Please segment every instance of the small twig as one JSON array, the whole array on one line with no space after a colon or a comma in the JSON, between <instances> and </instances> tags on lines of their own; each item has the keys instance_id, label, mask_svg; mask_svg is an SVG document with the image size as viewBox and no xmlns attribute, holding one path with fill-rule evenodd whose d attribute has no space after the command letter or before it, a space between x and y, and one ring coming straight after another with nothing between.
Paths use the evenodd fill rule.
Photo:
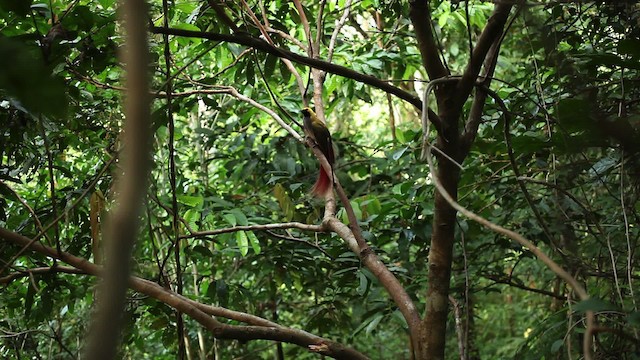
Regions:
<instances>
[{"instance_id":1,"label":"small twig","mask_svg":"<svg viewBox=\"0 0 640 360\"><path fill-rule=\"evenodd\" d=\"M68 267L57 265L49 267L43 267L21 270L19 272L8 275L0 278L0 284L8 284L17 279L37 274L63 273L74 274L87 274L83 270L72 267Z\"/></svg>"},{"instance_id":2,"label":"small twig","mask_svg":"<svg viewBox=\"0 0 640 360\"><path fill-rule=\"evenodd\" d=\"M458 341L458 345L459 355L460 360L466 360L465 345L465 336L463 328L461 311L460 309L460 305L452 295L449 295L448 298L452 305L454 314L456 332Z\"/></svg>"},{"instance_id":3,"label":"small twig","mask_svg":"<svg viewBox=\"0 0 640 360\"><path fill-rule=\"evenodd\" d=\"M24 206L33 218L37 229L40 231L47 240L50 245L54 245L54 244L46 233L38 216L31 206L12 188L3 181L0 179L0 183L17 198L20 203Z\"/></svg>"},{"instance_id":4,"label":"small twig","mask_svg":"<svg viewBox=\"0 0 640 360\"><path fill-rule=\"evenodd\" d=\"M624 225L624 231L627 248L627 274L629 290L634 308L637 309L632 282L633 262L632 263L633 254L630 236L630 227L629 222L627 216L627 212L625 203L624 198L625 194L624 179L625 174L624 173L624 150L622 150L621 158L620 177L620 205L623 217Z\"/></svg>"},{"instance_id":5,"label":"small twig","mask_svg":"<svg viewBox=\"0 0 640 360\"><path fill-rule=\"evenodd\" d=\"M47 165L49 174L50 196L52 208L52 214L55 219L57 216L57 204L55 184L55 178L54 171L53 158L50 147L48 137L47 137L42 118L42 114L38 118L41 135L43 139L44 144L47 157ZM54 236L56 248L59 252L61 251L59 229L57 222L54 226Z\"/></svg>"},{"instance_id":6,"label":"small twig","mask_svg":"<svg viewBox=\"0 0 640 360\"><path fill-rule=\"evenodd\" d=\"M334 258L328 252L318 245L308 241L290 236L281 235L267 229L267 233L276 238L284 240L289 241L300 243L302 243L310 247L317 249L330 259L333 260Z\"/></svg>"},{"instance_id":7,"label":"small twig","mask_svg":"<svg viewBox=\"0 0 640 360\"><path fill-rule=\"evenodd\" d=\"M163 33L165 67L166 69L166 78L164 86L166 90L165 96L166 100L169 138L168 140L169 162L169 176L172 210L172 227L174 258L176 269L176 293L182 295L183 291L182 275L182 271L180 259L180 243L178 223L178 207L176 187L175 135L175 122L173 117L172 100L172 87L173 85L171 71L171 53L170 48L169 35ZM181 311L176 311L176 335L178 342L178 349L177 358L181 360L185 359L186 353L184 322ZM169 27L169 15L168 0L162 0L163 20L164 27ZM205 55L202 52L201 56Z\"/></svg>"},{"instance_id":8,"label":"small twig","mask_svg":"<svg viewBox=\"0 0 640 360\"><path fill-rule=\"evenodd\" d=\"M421 122L423 131L421 156L420 157L421 161L425 161L427 148L431 149L432 148L436 150L441 155L450 161L455 165L462 170L464 170L463 166L440 149L430 144L428 140L430 129L431 117L427 116L430 109L429 106L429 96L434 87L440 84L459 81L462 78L459 76L449 76L447 77L439 78L428 82L424 95L422 106L422 113ZM441 129L440 124L435 123L436 127L439 132Z\"/></svg>"},{"instance_id":9,"label":"small twig","mask_svg":"<svg viewBox=\"0 0 640 360\"><path fill-rule=\"evenodd\" d=\"M275 45L274 41L272 40L266 27L259 20L255 14L245 0L241 0L243 6L249 17L258 28L265 39L270 45ZM289 59L284 58L280 58L296 80L301 95L303 94L305 89L304 82L300 74ZM266 14L265 17L266 20Z\"/></svg>"},{"instance_id":10,"label":"small twig","mask_svg":"<svg viewBox=\"0 0 640 360\"><path fill-rule=\"evenodd\" d=\"M555 298L555 299L567 301L567 297L565 296L559 295L553 292L542 289L533 288L525 286L517 282L511 281L512 276L508 276L502 277L490 275L485 275L483 276L493 281L497 284L502 284L517 288L523 290Z\"/></svg>"},{"instance_id":11,"label":"small twig","mask_svg":"<svg viewBox=\"0 0 640 360\"><path fill-rule=\"evenodd\" d=\"M342 28L345 24L349 18L351 8L352 0L347 0L344 4L344 10L342 15L340 19L336 21L335 28L331 36L330 41L328 47L327 61L331 62L332 60L338 36L340 33Z\"/></svg>"},{"instance_id":12,"label":"small twig","mask_svg":"<svg viewBox=\"0 0 640 360\"><path fill-rule=\"evenodd\" d=\"M325 232L324 227L320 225L313 225L296 222L290 222L284 223L261 224L240 226L204 231L194 232L189 234L181 235L179 239L199 238L240 231L266 231L278 229L288 229L293 228L306 231L319 232Z\"/></svg>"}]
</instances>

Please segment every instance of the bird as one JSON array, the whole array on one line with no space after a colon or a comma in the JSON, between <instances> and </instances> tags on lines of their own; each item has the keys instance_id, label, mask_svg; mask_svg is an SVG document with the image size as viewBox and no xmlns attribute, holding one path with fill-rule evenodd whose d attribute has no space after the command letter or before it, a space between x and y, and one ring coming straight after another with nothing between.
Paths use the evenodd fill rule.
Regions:
<instances>
[{"instance_id":1,"label":"bird","mask_svg":"<svg viewBox=\"0 0 640 360\"><path fill-rule=\"evenodd\" d=\"M325 197L328 192L332 189L333 179L333 166L335 162L335 157L333 148L331 135L326 125L319 119L311 108L306 107L301 110L303 117L303 126L305 134L312 140L324 155L332 168L331 174L328 174L324 167L320 166L320 171L317 179L311 190L312 194L317 197Z\"/></svg>"}]
</instances>

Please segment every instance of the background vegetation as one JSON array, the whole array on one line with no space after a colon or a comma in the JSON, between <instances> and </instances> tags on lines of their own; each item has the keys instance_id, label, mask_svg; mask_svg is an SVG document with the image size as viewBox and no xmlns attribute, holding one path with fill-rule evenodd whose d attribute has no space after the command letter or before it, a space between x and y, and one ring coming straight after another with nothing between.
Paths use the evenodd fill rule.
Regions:
<instances>
[{"instance_id":1,"label":"background vegetation","mask_svg":"<svg viewBox=\"0 0 640 360\"><path fill-rule=\"evenodd\" d=\"M349 199L367 242L409 295L421 315L429 310L428 291L436 192L428 165L421 158L424 130L417 105L430 78L410 14L416 2L371 0L306 2L270 0L226 2L196 1L148 2L149 84L151 90L152 164L132 264L132 274L197 302L252 315L345 344L373 359L408 359L413 357L408 322L378 276L336 232L313 231L323 220L325 202L307 194L318 171L318 159L275 118L301 133L299 110L309 98L332 131L337 154L336 175ZM527 248L460 215L456 216L444 350L445 358L575 359L584 356L585 312L595 311L597 324L588 330L595 358L634 358L639 356L638 270L640 149L640 6L626 1L470 2L427 0L439 53L432 53L453 76L467 70L471 51L499 7L511 3L489 89L503 102L510 116L492 96L487 99L457 183L457 201L477 214L527 237L578 280L591 297L584 301ZM0 356L4 358L78 358L82 352L94 310L96 276L60 255L64 253L102 265L105 218L117 207L116 179L122 171L119 155L131 144L123 140L125 73L120 55L125 39L115 0L38 1L0 1L0 240ZM269 340L218 337L195 320L138 288L127 293L119 357L135 359L217 359L318 358L322 350ZM267 45L342 66L347 72L297 60L267 49ZM12 240L18 234L56 250L48 254ZM472 117L472 100L461 103L460 121ZM241 318L215 313L220 323L241 324ZM444 130L435 126L426 137L447 141ZM417 101L384 90L384 83L414 97ZM349 224L347 213L338 202L337 219ZM429 103L442 112L441 96ZM270 228L258 225L298 223Z\"/></svg>"}]
</instances>

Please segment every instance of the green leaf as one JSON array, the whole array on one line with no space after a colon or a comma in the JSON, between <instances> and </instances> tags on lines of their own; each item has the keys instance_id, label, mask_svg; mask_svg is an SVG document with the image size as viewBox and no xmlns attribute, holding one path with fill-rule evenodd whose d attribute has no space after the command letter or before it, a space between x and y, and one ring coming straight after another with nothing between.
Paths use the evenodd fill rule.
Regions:
<instances>
[{"instance_id":1,"label":"green leaf","mask_svg":"<svg viewBox=\"0 0 640 360\"><path fill-rule=\"evenodd\" d=\"M205 295L213 302L215 301L217 294L217 288L215 280L207 285L206 286Z\"/></svg>"},{"instance_id":2,"label":"green leaf","mask_svg":"<svg viewBox=\"0 0 640 360\"><path fill-rule=\"evenodd\" d=\"M102 7L106 9L107 9L111 8L116 1L117 0L99 0L100 5L104 6Z\"/></svg>"},{"instance_id":3,"label":"green leaf","mask_svg":"<svg viewBox=\"0 0 640 360\"><path fill-rule=\"evenodd\" d=\"M396 161L401 158L403 154L407 151L409 147L404 147L394 152L391 157L394 161Z\"/></svg>"},{"instance_id":4,"label":"green leaf","mask_svg":"<svg viewBox=\"0 0 640 360\"><path fill-rule=\"evenodd\" d=\"M191 249L192 253L198 254L203 258L212 258L213 254L210 250L210 249L204 246L200 245L196 245L192 248Z\"/></svg>"},{"instance_id":5,"label":"green leaf","mask_svg":"<svg viewBox=\"0 0 640 360\"><path fill-rule=\"evenodd\" d=\"M359 280L359 285L356 290L357 294L361 296L365 294L368 287L368 280L366 276L362 271L357 271L357 276Z\"/></svg>"},{"instance_id":6,"label":"green leaf","mask_svg":"<svg viewBox=\"0 0 640 360\"><path fill-rule=\"evenodd\" d=\"M24 316L28 318L30 317L31 311L33 307L34 301L34 299L36 295L36 291L34 287L30 284L29 283L27 293L25 297L25 299Z\"/></svg>"},{"instance_id":7,"label":"green leaf","mask_svg":"<svg viewBox=\"0 0 640 360\"><path fill-rule=\"evenodd\" d=\"M197 222L200 218L200 213L198 210L194 209L190 209L185 212L184 217L185 221L188 223L189 227L195 231L198 231L199 229Z\"/></svg>"},{"instance_id":8,"label":"green leaf","mask_svg":"<svg viewBox=\"0 0 640 360\"><path fill-rule=\"evenodd\" d=\"M177 195L177 201L182 204L185 205L192 207L201 207L203 204L204 200L202 196Z\"/></svg>"},{"instance_id":9,"label":"green leaf","mask_svg":"<svg viewBox=\"0 0 640 360\"><path fill-rule=\"evenodd\" d=\"M222 279L216 280L216 284L215 289L216 287L216 292L219 304L224 307L228 306L228 301L229 295L228 288L225 281Z\"/></svg>"},{"instance_id":10,"label":"green leaf","mask_svg":"<svg viewBox=\"0 0 640 360\"><path fill-rule=\"evenodd\" d=\"M640 326L640 312L631 312L627 317L627 321L630 325L635 326Z\"/></svg>"},{"instance_id":11,"label":"green leaf","mask_svg":"<svg viewBox=\"0 0 640 360\"><path fill-rule=\"evenodd\" d=\"M294 205L286 191L283 186L278 182L274 187L274 194L279 204L280 208L283 212L285 221L291 221L294 216Z\"/></svg>"},{"instance_id":12,"label":"green leaf","mask_svg":"<svg viewBox=\"0 0 640 360\"><path fill-rule=\"evenodd\" d=\"M237 226L237 222L236 218L233 214L229 213L224 213L226 214L223 214L224 219L233 227Z\"/></svg>"},{"instance_id":13,"label":"green leaf","mask_svg":"<svg viewBox=\"0 0 640 360\"><path fill-rule=\"evenodd\" d=\"M243 257L247 255L249 247L247 235L246 235L245 231L239 231L237 232L236 233L236 241L239 248L240 252Z\"/></svg>"},{"instance_id":14,"label":"green leaf","mask_svg":"<svg viewBox=\"0 0 640 360\"><path fill-rule=\"evenodd\" d=\"M373 197L371 198L366 200L361 203L361 207L366 210L366 211L369 216L373 215L378 214L382 211L382 206L380 202L377 197Z\"/></svg>"},{"instance_id":15,"label":"green leaf","mask_svg":"<svg viewBox=\"0 0 640 360\"><path fill-rule=\"evenodd\" d=\"M254 233L253 231L247 231L246 234L248 238L250 244L255 254L258 255L261 253L261 247L258 239Z\"/></svg>"},{"instance_id":16,"label":"green leaf","mask_svg":"<svg viewBox=\"0 0 640 360\"><path fill-rule=\"evenodd\" d=\"M182 23L174 25L173 26L173 27L178 29L194 31L198 32L201 31L199 27L195 25L187 23Z\"/></svg>"},{"instance_id":17,"label":"green leaf","mask_svg":"<svg viewBox=\"0 0 640 360\"><path fill-rule=\"evenodd\" d=\"M238 224L242 226L247 226L248 222L247 218L243 212L239 209L235 208L230 210L230 213L234 216L237 221L237 225Z\"/></svg>"},{"instance_id":18,"label":"green leaf","mask_svg":"<svg viewBox=\"0 0 640 360\"><path fill-rule=\"evenodd\" d=\"M34 46L28 46L14 38L0 37L0 86L13 100L14 106L34 115L44 115L58 117L63 117L66 113L68 101L66 96L67 90L62 79L52 74L52 69L45 67L45 61L42 54L42 50Z\"/></svg>"},{"instance_id":19,"label":"green leaf","mask_svg":"<svg viewBox=\"0 0 640 360\"><path fill-rule=\"evenodd\" d=\"M376 314L372 321L367 325L365 331L367 334L371 334L376 328L380 322L384 317L385 316L381 313L377 313L379 314Z\"/></svg>"},{"instance_id":20,"label":"green leaf","mask_svg":"<svg viewBox=\"0 0 640 360\"><path fill-rule=\"evenodd\" d=\"M574 311L580 312L582 313L588 311L593 311L597 312L602 311L619 311L620 309L614 305L610 303L597 298L589 298L578 303L573 307Z\"/></svg>"},{"instance_id":21,"label":"green leaf","mask_svg":"<svg viewBox=\"0 0 640 360\"><path fill-rule=\"evenodd\" d=\"M591 115L592 113L592 105L586 99L568 98L560 101L557 106L558 120L565 130L571 133L578 131L585 131L594 129L595 124Z\"/></svg>"}]
</instances>

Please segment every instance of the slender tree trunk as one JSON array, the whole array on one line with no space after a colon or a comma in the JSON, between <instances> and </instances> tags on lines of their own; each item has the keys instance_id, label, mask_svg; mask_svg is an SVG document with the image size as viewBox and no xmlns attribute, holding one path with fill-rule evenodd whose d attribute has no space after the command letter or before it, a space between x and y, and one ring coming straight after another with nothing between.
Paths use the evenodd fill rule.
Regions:
<instances>
[{"instance_id":1,"label":"slender tree trunk","mask_svg":"<svg viewBox=\"0 0 640 360\"><path fill-rule=\"evenodd\" d=\"M438 192L435 196L434 230L432 236L428 260L429 267L426 314L423 323L423 346L425 346L425 359L444 359L446 336L446 325L448 314L448 297L450 285L451 266L453 254L454 235L456 220L456 212ZM455 165L447 164L446 161L441 161L438 173L440 179L447 190L455 199L457 195L457 190L459 179L459 172Z\"/></svg>"},{"instance_id":2,"label":"slender tree trunk","mask_svg":"<svg viewBox=\"0 0 640 360\"><path fill-rule=\"evenodd\" d=\"M455 239L456 216L457 212L437 190L435 196L435 206L433 224L433 230L428 258L429 266L426 313L422 323L421 340L422 349L418 358L431 360L444 359L446 339L446 329L448 313L448 298L450 286L451 266L453 259L453 247ZM436 146L457 161L461 161L460 157L459 138L457 123L458 114L442 111L440 115L442 119L448 119L446 123L451 125L438 137ZM438 157L438 163L437 176L449 194L456 200L460 175L460 171L456 164L443 157ZM447 100L438 105L446 109Z\"/></svg>"}]
</instances>

